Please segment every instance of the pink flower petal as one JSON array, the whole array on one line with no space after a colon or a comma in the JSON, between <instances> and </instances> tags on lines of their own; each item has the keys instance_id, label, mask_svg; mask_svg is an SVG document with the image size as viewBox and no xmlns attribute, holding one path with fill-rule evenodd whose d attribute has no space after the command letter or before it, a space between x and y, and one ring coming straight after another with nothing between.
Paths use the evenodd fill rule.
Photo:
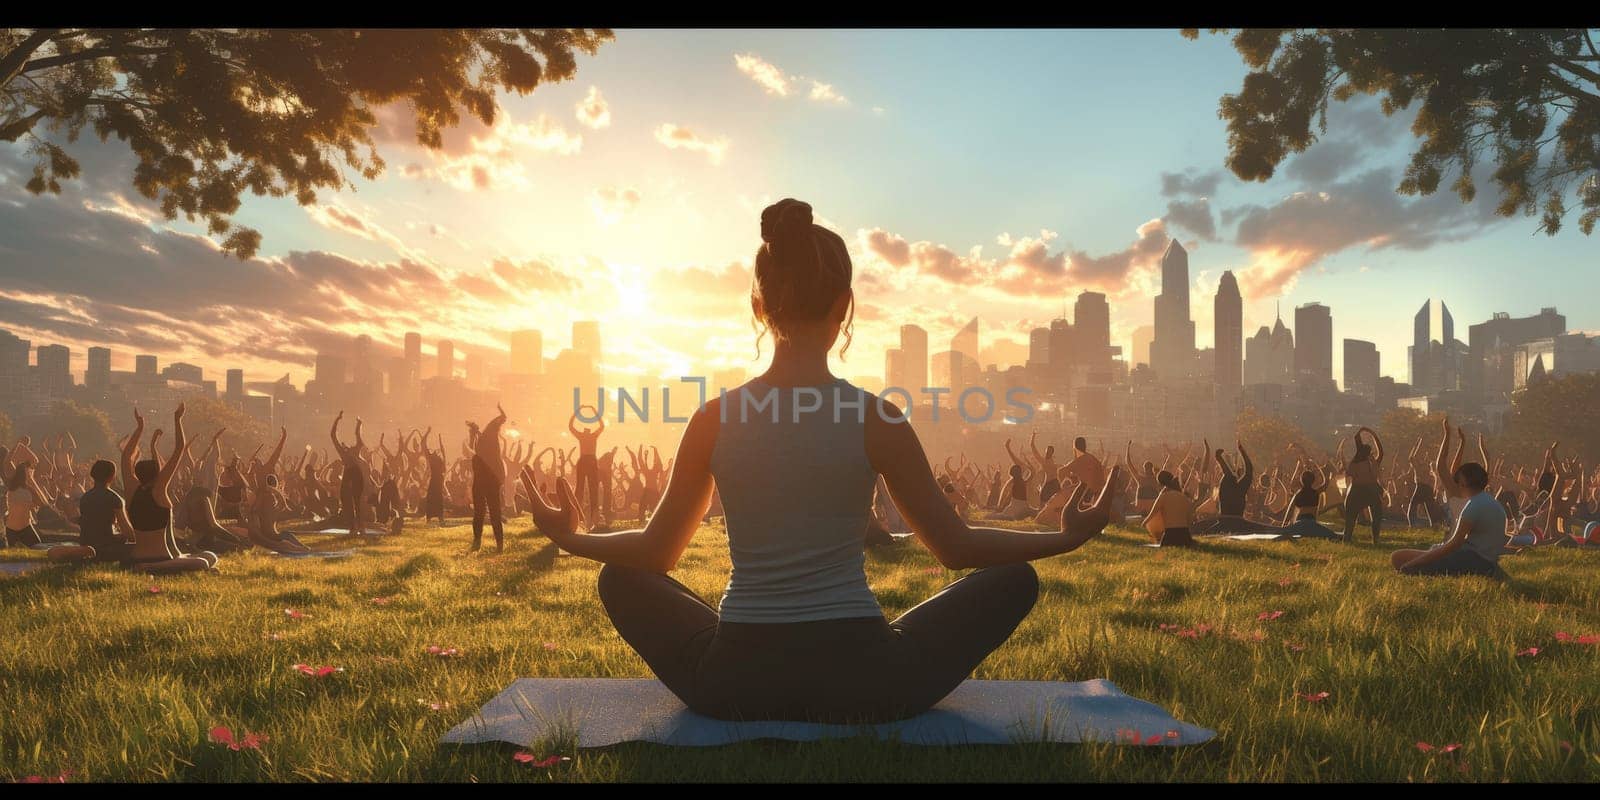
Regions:
<instances>
[{"instance_id":1,"label":"pink flower petal","mask_svg":"<svg viewBox=\"0 0 1600 800\"><path fill-rule=\"evenodd\" d=\"M152 594L158 594L162 592L161 587L154 585L148 586L148 592Z\"/></svg>"},{"instance_id":2,"label":"pink flower petal","mask_svg":"<svg viewBox=\"0 0 1600 800\"><path fill-rule=\"evenodd\" d=\"M553 651L559 648L554 642L543 642L543 648L548 651Z\"/></svg>"},{"instance_id":3,"label":"pink flower petal","mask_svg":"<svg viewBox=\"0 0 1600 800\"><path fill-rule=\"evenodd\" d=\"M1312 703L1319 703L1327 699L1332 695L1326 691L1315 693L1297 693L1300 698Z\"/></svg>"},{"instance_id":4,"label":"pink flower petal","mask_svg":"<svg viewBox=\"0 0 1600 800\"><path fill-rule=\"evenodd\" d=\"M1457 743L1453 743L1441 747L1440 750L1443 753L1449 753L1461 748L1461 744Z\"/></svg>"},{"instance_id":5,"label":"pink flower petal","mask_svg":"<svg viewBox=\"0 0 1600 800\"><path fill-rule=\"evenodd\" d=\"M1143 741L1145 745L1155 745L1161 743L1163 738L1161 734L1153 734Z\"/></svg>"},{"instance_id":6,"label":"pink flower petal","mask_svg":"<svg viewBox=\"0 0 1600 800\"><path fill-rule=\"evenodd\" d=\"M1587 634L1578 637L1575 643L1587 645L1600 644L1600 634Z\"/></svg>"},{"instance_id":7,"label":"pink flower petal","mask_svg":"<svg viewBox=\"0 0 1600 800\"><path fill-rule=\"evenodd\" d=\"M243 739L239 741L239 747L243 749L259 749L261 744L265 743L268 739L268 737L254 733L247 732Z\"/></svg>"},{"instance_id":8,"label":"pink flower petal","mask_svg":"<svg viewBox=\"0 0 1600 800\"><path fill-rule=\"evenodd\" d=\"M295 609L285 609L284 613L289 619L296 620L300 620L309 615L307 615Z\"/></svg>"},{"instance_id":9,"label":"pink flower petal","mask_svg":"<svg viewBox=\"0 0 1600 800\"><path fill-rule=\"evenodd\" d=\"M1416 744L1417 749L1425 753L1433 751L1435 749L1434 745L1424 741L1418 741Z\"/></svg>"},{"instance_id":10,"label":"pink flower petal","mask_svg":"<svg viewBox=\"0 0 1600 800\"><path fill-rule=\"evenodd\" d=\"M1570 633L1563 631L1559 631L1554 634L1554 638L1559 642L1568 642L1574 638Z\"/></svg>"},{"instance_id":11,"label":"pink flower petal","mask_svg":"<svg viewBox=\"0 0 1600 800\"><path fill-rule=\"evenodd\" d=\"M1539 654L1540 650L1538 647L1529 647L1529 648L1516 652L1516 657L1535 657Z\"/></svg>"},{"instance_id":12,"label":"pink flower petal","mask_svg":"<svg viewBox=\"0 0 1600 800\"><path fill-rule=\"evenodd\" d=\"M1280 587L1287 587L1293 584L1293 578L1289 577L1284 577L1277 582Z\"/></svg>"},{"instance_id":13,"label":"pink flower petal","mask_svg":"<svg viewBox=\"0 0 1600 800\"><path fill-rule=\"evenodd\" d=\"M209 731L208 737L211 742L230 746L237 750L237 744L232 732L229 728L222 726L217 726Z\"/></svg>"},{"instance_id":14,"label":"pink flower petal","mask_svg":"<svg viewBox=\"0 0 1600 800\"><path fill-rule=\"evenodd\" d=\"M1269 621L1281 618L1286 613L1281 610L1275 610L1273 611L1265 611L1258 614L1257 621Z\"/></svg>"},{"instance_id":15,"label":"pink flower petal","mask_svg":"<svg viewBox=\"0 0 1600 800\"><path fill-rule=\"evenodd\" d=\"M565 756L554 755L541 759L536 758L533 754L525 751L521 751L513 755L513 760L519 763L527 764L537 768L547 768L560 763L572 760Z\"/></svg>"},{"instance_id":16,"label":"pink flower petal","mask_svg":"<svg viewBox=\"0 0 1600 800\"><path fill-rule=\"evenodd\" d=\"M393 599L392 597L375 597L371 599L371 603L375 605L387 605L391 603Z\"/></svg>"}]
</instances>

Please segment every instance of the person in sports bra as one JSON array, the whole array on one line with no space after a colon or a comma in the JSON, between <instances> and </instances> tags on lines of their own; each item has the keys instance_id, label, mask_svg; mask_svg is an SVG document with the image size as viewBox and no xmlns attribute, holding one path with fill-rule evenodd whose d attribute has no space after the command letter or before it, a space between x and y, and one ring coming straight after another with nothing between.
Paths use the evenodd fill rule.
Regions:
<instances>
[{"instance_id":1,"label":"person in sports bra","mask_svg":"<svg viewBox=\"0 0 1600 800\"><path fill-rule=\"evenodd\" d=\"M135 407L136 428L125 443L122 455L124 490L128 495L126 514L134 530L134 541L125 566L156 574L170 574L213 569L217 562L217 555L209 550L186 554L177 543L172 523L172 504L169 488L189 444L182 422L185 406L181 402L174 411L174 441L171 456L162 463L157 445L162 432L157 429L151 439L151 459L137 460L145 424Z\"/></svg>"},{"instance_id":2,"label":"person in sports bra","mask_svg":"<svg viewBox=\"0 0 1600 800\"><path fill-rule=\"evenodd\" d=\"M563 476L551 507L531 470L522 470L538 529L566 552L605 563L598 577L599 597L612 623L661 681L694 712L721 719L788 719L851 723L885 722L921 714L955 689L988 654L1002 645L1035 604L1039 581L1028 561L1074 550L1092 540L1107 524L1110 493L1103 489L1095 505L1079 510L1086 487L1077 488L1060 521L1060 530L1034 533L967 526L945 499L915 432L898 407L831 375L827 358L842 331L848 348L851 268L847 247L841 237L813 223L809 205L786 199L765 210L752 294L752 312L777 338L768 370L691 415L661 503L645 528L601 534L579 532L578 500ZM866 579L864 545L875 481L879 475L918 539L948 568L975 570L891 622L885 618ZM670 577L710 503L714 484L724 503L732 572L718 608Z\"/></svg>"}]
</instances>

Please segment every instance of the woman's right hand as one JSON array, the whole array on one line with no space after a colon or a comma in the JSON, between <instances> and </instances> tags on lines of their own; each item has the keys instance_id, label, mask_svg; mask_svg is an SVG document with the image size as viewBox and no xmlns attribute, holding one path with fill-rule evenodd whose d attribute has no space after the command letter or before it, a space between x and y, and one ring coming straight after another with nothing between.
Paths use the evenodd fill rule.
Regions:
<instances>
[{"instance_id":1,"label":"woman's right hand","mask_svg":"<svg viewBox=\"0 0 1600 800\"><path fill-rule=\"evenodd\" d=\"M551 507L537 485L531 469L524 465L520 473L520 477L532 501L531 514L540 532L559 545L563 539L576 534L580 522L577 501L570 486L564 477L557 479L558 507Z\"/></svg>"},{"instance_id":2,"label":"woman's right hand","mask_svg":"<svg viewBox=\"0 0 1600 800\"><path fill-rule=\"evenodd\" d=\"M1113 466L1108 472L1106 480L1095 502L1085 510L1080 505L1088 487L1080 482L1062 509L1061 520L1061 530L1077 541L1085 541L1102 532L1110 520L1110 509L1115 493L1112 489L1120 477L1121 466Z\"/></svg>"}]
</instances>

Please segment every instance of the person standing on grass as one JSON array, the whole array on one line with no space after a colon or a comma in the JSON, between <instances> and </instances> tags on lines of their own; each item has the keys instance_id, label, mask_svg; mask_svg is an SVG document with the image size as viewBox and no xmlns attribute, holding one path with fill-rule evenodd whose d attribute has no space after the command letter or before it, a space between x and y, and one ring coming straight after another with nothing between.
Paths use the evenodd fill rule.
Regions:
<instances>
[{"instance_id":1,"label":"person standing on grass","mask_svg":"<svg viewBox=\"0 0 1600 800\"><path fill-rule=\"evenodd\" d=\"M659 507L644 528L603 534L579 532L579 502L564 477L551 506L530 470L522 470L538 529L568 553L602 562L597 593L612 623L667 687L693 711L720 719L795 719L841 722L876 722L907 718L927 710L957 687L983 659L1004 642L1036 603L1039 581L1029 561L1072 551L1092 540L1107 525L1111 492L1102 487L1096 503L1085 509L1079 503L1089 488L1079 485L1060 517L1060 530L1038 533L969 527L944 498L916 434L900 409L830 374L827 360L842 331L849 349L852 265L840 236L813 223L810 205L786 198L763 211L751 303L755 317L776 335L775 351L766 372L697 411L688 422ZM919 540L949 569L976 569L893 621L886 620L865 577L863 538L870 522L874 483L879 475ZM733 569L718 609L668 575L678 564L710 502L714 486L721 493Z\"/></svg>"}]
</instances>

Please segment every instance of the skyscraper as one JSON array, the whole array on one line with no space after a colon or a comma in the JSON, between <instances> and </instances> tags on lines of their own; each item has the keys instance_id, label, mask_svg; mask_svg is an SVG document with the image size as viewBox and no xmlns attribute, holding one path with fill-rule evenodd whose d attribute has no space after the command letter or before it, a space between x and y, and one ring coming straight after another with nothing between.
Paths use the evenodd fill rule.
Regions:
<instances>
[{"instance_id":1,"label":"skyscraper","mask_svg":"<svg viewBox=\"0 0 1600 800\"><path fill-rule=\"evenodd\" d=\"M1161 292L1155 299L1155 333L1151 348L1151 366L1160 378L1170 380L1182 378L1192 374L1195 355L1195 326L1190 316L1189 291L1189 273L1187 251L1175 240L1171 240L1161 260Z\"/></svg>"},{"instance_id":2,"label":"skyscraper","mask_svg":"<svg viewBox=\"0 0 1600 800\"><path fill-rule=\"evenodd\" d=\"M104 390L110 386L110 373L111 349L104 347L90 347L87 352L87 367L85 375L85 385L94 390Z\"/></svg>"},{"instance_id":3,"label":"skyscraper","mask_svg":"<svg viewBox=\"0 0 1600 800\"><path fill-rule=\"evenodd\" d=\"M137 355L135 373L140 379L148 381L153 381L157 378L158 366L157 356L153 355Z\"/></svg>"},{"instance_id":4,"label":"skyscraper","mask_svg":"<svg viewBox=\"0 0 1600 800\"><path fill-rule=\"evenodd\" d=\"M1033 365L1045 365L1050 363L1049 349L1051 329L1042 327L1030 329L1028 364Z\"/></svg>"},{"instance_id":5,"label":"skyscraper","mask_svg":"<svg viewBox=\"0 0 1600 800\"><path fill-rule=\"evenodd\" d=\"M1084 291L1079 294L1074 305L1074 337L1078 362L1088 365L1091 370L1105 370L1110 368L1112 359L1109 304L1105 295L1099 292Z\"/></svg>"},{"instance_id":6,"label":"skyscraper","mask_svg":"<svg viewBox=\"0 0 1600 800\"><path fill-rule=\"evenodd\" d=\"M420 380L421 375L421 354L422 338L419 332L406 332L404 339L404 360L410 369L410 378L412 382Z\"/></svg>"},{"instance_id":7,"label":"skyscraper","mask_svg":"<svg viewBox=\"0 0 1600 800\"><path fill-rule=\"evenodd\" d=\"M1495 312L1490 320L1469 326L1469 354L1462 371L1462 383L1476 401L1500 404L1507 402L1514 385L1513 355L1518 345L1540 339L1558 337L1566 332L1566 318L1553 307L1546 307L1537 315L1514 319L1507 312Z\"/></svg>"},{"instance_id":8,"label":"skyscraper","mask_svg":"<svg viewBox=\"0 0 1600 800\"><path fill-rule=\"evenodd\" d=\"M244 374L242 369L235 368L226 370L226 399L236 402L242 401L245 395L244 380Z\"/></svg>"},{"instance_id":9,"label":"skyscraper","mask_svg":"<svg viewBox=\"0 0 1600 800\"><path fill-rule=\"evenodd\" d=\"M454 377L454 353L453 342L449 340L441 340L437 345L437 354L436 377L447 379Z\"/></svg>"},{"instance_id":10,"label":"skyscraper","mask_svg":"<svg viewBox=\"0 0 1600 800\"><path fill-rule=\"evenodd\" d=\"M1151 354L1154 337L1154 327L1149 325L1136 327L1131 333L1130 338L1131 361L1130 366L1141 364L1149 365L1151 360Z\"/></svg>"},{"instance_id":11,"label":"skyscraper","mask_svg":"<svg viewBox=\"0 0 1600 800\"><path fill-rule=\"evenodd\" d=\"M1222 274L1214 300L1214 357L1213 378L1216 384L1223 387L1236 388L1242 386L1242 351L1243 345L1242 322L1242 299L1235 276L1230 269Z\"/></svg>"},{"instance_id":12,"label":"skyscraper","mask_svg":"<svg viewBox=\"0 0 1600 800\"><path fill-rule=\"evenodd\" d=\"M1245 385L1256 385L1267 384L1288 385L1293 382L1294 372L1295 346L1294 335L1284 324L1280 315L1272 327L1262 326L1245 344L1246 353L1243 368L1243 381Z\"/></svg>"},{"instance_id":13,"label":"skyscraper","mask_svg":"<svg viewBox=\"0 0 1600 800\"><path fill-rule=\"evenodd\" d=\"M543 370L542 335L539 330L514 330L510 335L509 371L514 374L531 375L541 374Z\"/></svg>"},{"instance_id":14,"label":"skyscraper","mask_svg":"<svg viewBox=\"0 0 1600 800\"><path fill-rule=\"evenodd\" d=\"M177 362L167 366L161 373L164 379L199 385L204 384L203 369L198 366L181 362Z\"/></svg>"},{"instance_id":15,"label":"skyscraper","mask_svg":"<svg viewBox=\"0 0 1600 800\"><path fill-rule=\"evenodd\" d=\"M903 351L898 348L890 348L885 351L885 387L895 387L903 389L911 393L914 398L921 387L909 386L905 383L906 379L904 366Z\"/></svg>"},{"instance_id":16,"label":"skyscraper","mask_svg":"<svg viewBox=\"0 0 1600 800\"><path fill-rule=\"evenodd\" d=\"M956 334L952 337L950 351L949 383L944 384L950 388L953 395L958 395L965 389L981 383L981 368L979 360L980 348L979 343L978 318L974 317Z\"/></svg>"},{"instance_id":17,"label":"skyscraper","mask_svg":"<svg viewBox=\"0 0 1600 800\"><path fill-rule=\"evenodd\" d=\"M1368 341L1345 338L1343 342L1343 372L1344 390L1371 400L1375 400L1380 370L1380 357L1375 344Z\"/></svg>"},{"instance_id":18,"label":"skyscraper","mask_svg":"<svg viewBox=\"0 0 1600 800\"><path fill-rule=\"evenodd\" d=\"M900 346L904 387L912 391L914 397L921 388L928 386L929 366L928 333L924 329L916 325L902 325L900 329Z\"/></svg>"},{"instance_id":19,"label":"skyscraper","mask_svg":"<svg viewBox=\"0 0 1600 800\"><path fill-rule=\"evenodd\" d=\"M598 372L602 357L600 325L598 321L589 320L572 322L572 350L586 357Z\"/></svg>"},{"instance_id":20,"label":"skyscraper","mask_svg":"<svg viewBox=\"0 0 1600 800\"><path fill-rule=\"evenodd\" d=\"M1414 330L1413 343L1408 350L1411 385L1418 394L1432 394L1459 388L1457 350L1452 316L1443 301L1429 299L1414 316Z\"/></svg>"},{"instance_id":21,"label":"skyscraper","mask_svg":"<svg viewBox=\"0 0 1600 800\"><path fill-rule=\"evenodd\" d=\"M0 331L0 377L9 380L18 380L27 375L29 371L29 358L32 347L30 340L22 339L7 331Z\"/></svg>"},{"instance_id":22,"label":"skyscraper","mask_svg":"<svg viewBox=\"0 0 1600 800\"><path fill-rule=\"evenodd\" d=\"M1311 384L1332 384L1332 331L1331 310L1326 306L1314 302L1297 307L1295 313L1295 332L1296 340L1294 356L1295 382Z\"/></svg>"},{"instance_id":23,"label":"skyscraper","mask_svg":"<svg viewBox=\"0 0 1600 800\"><path fill-rule=\"evenodd\" d=\"M42 345L37 348L37 371L39 387L48 394L54 396L64 396L74 384L70 370L70 350L66 346L58 345Z\"/></svg>"}]
</instances>

